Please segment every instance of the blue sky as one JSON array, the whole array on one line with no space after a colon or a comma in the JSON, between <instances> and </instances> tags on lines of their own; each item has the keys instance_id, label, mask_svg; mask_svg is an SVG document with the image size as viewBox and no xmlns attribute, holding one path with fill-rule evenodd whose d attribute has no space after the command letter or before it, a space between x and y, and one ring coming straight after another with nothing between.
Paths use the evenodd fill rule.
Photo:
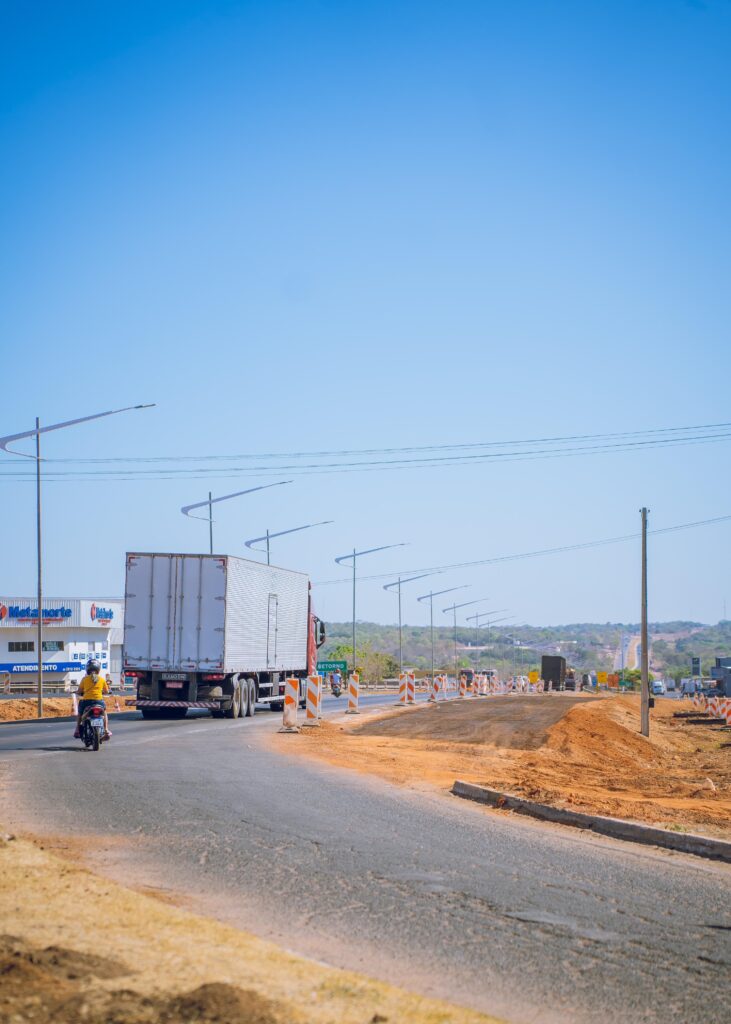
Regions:
<instances>
[{"instance_id":1,"label":"blue sky","mask_svg":"<svg viewBox=\"0 0 731 1024\"><path fill-rule=\"evenodd\" d=\"M731 361L728 333L731 4L727 0L574 2L234 2L110 3L4 3L0 38L0 315L3 343L0 435L116 406L155 401L158 407L48 436L43 449L50 460L364 449L631 431L725 421ZM633 533L645 503L657 528L731 513L728 440L718 444L455 467L297 476L296 483L219 506L215 548L241 554L245 537L321 519L336 523L277 542L275 560L327 581L340 575L332 557L352 548L407 541L410 547L370 557L364 574L485 558ZM48 593L120 593L125 550L205 550L206 528L181 516L182 504L275 479L236 475L233 463L173 464L216 474L122 480L105 471L125 464L62 464L87 475L49 481L44 491ZM463 599L488 595L524 622L639 619L638 545L628 544L448 573L434 579L442 587L470 584ZM651 539L650 617L718 620L731 593L728 575L731 523ZM0 458L0 593L29 593L34 587L34 490L7 455ZM396 602L375 581L359 588L359 617L393 622ZM318 609L330 620L350 616L346 585L317 588ZM406 620L425 622L425 607L407 599Z\"/></svg>"}]
</instances>

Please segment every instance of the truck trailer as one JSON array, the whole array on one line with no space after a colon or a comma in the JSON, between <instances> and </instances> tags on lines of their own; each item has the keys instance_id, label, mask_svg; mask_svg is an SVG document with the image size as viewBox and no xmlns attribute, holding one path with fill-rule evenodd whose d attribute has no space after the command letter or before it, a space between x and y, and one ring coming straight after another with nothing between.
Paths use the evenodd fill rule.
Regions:
<instances>
[{"instance_id":1,"label":"truck trailer","mask_svg":"<svg viewBox=\"0 0 731 1024\"><path fill-rule=\"evenodd\" d=\"M541 659L541 677L544 681L547 689L563 690L565 688L566 676L566 658L559 656L543 655Z\"/></svg>"},{"instance_id":2,"label":"truck trailer","mask_svg":"<svg viewBox=\"0 0 731 1024\"><path fill-rule=\"evenodd\" d=\"M312 613L310 581L305 574L232 556L161 553L127 553L126 564L123 672L136 683L137 699L127 702L138 707L145 719L184 718L189 708L207 709L217 719L251 716L257 703L267 704L273 712L283 708L285 678L299 678L299 701L304 705L307 675L316 672L317 650L325 641L324 624Z\"/></svg>"}]
</instances>

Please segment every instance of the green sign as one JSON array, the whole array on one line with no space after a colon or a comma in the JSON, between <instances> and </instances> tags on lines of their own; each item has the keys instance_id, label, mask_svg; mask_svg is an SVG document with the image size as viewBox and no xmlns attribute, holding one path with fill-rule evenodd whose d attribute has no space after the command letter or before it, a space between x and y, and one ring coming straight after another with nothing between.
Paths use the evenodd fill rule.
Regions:
<instances>
[{"instance_id":1,"label":"green sign","mask_svg":"<svg viewBox=\"0 0 731 1024\"><path fill-rule=\"evenodd\" d=\"M317 661L317 669L318 673L329 673L338 671L342 674L347 672L347 661Z\"/></svg>"}]
</instances>

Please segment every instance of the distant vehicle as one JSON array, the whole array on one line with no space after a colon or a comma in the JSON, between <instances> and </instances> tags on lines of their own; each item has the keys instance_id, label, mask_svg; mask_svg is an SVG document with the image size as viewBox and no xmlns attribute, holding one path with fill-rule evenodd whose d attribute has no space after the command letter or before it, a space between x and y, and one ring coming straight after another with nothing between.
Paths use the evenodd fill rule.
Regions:
<instances>
[{"instance_id":1,"label":"distant vehicle","mask_svg":"<svg viewBox=\"0 0 731 1024\"><path fill-rule=\"evenodd\" d=\"M272 711L283 710L286 677L297 678L300 706L305 706L307 676L316 671L317 650L325 641L324 625L311 611L310 582L305 574L231 556L157 553L131 553L127 554L123 668L127 678L134 678L138 690L134 703L146 718L184 718L189 708L208 708L214 718L252 716L256 703L267 703Z\"/></svg>"},{"instance_id":2,"label":"distant vehicle","mask_svg":"<svg viewBox=\"0 0 731 1024\"><path fill-rule=\"evenodd\" d=\"M663 679L657 679L652 682L651 687L653 695L665 695L666 689Z\"/></svg>"},{"instance_id":3,"label":"distant vehicle","mask_svg":"<svg viewBox=\"0 0 731 1024\"><path fill-rule=\"evenodd\" d=\"M555 656L543 655L541 659L541 678L545 681L546 689L564 689L566 677L566 659L560 656Z\"/></svg>"}]
</instances>

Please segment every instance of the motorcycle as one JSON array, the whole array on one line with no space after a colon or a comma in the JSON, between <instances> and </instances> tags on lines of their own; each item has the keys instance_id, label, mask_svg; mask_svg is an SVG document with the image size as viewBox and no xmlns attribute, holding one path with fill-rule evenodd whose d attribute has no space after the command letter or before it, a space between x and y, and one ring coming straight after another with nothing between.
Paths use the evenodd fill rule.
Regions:
<instances>
[{"instance_id":1,"label":"motorcycle","mask_svg":"<svg viewBox=\"0 0 731 1024\"><path fill-rule=\"evenodd\" d=\"M86 748L91 748L95 751L99 750L102 742L104 741L104 706L101 704L95 704L85 710L80 723L80 737Z\"/></svg>"}]
</instances>

